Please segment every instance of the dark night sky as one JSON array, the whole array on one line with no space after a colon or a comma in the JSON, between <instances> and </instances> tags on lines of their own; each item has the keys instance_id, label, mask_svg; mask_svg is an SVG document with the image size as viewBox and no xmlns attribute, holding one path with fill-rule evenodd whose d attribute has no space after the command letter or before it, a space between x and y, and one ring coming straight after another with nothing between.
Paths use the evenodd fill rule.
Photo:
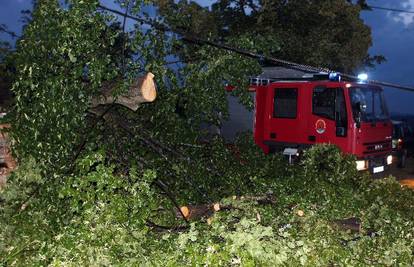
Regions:
<instances>
[{"instance_id":1,"label":"dark night sky","mask_svg":"<svg viewBox=\"0 0 414 267\"><path fill-rule=\"evenodd\" d=\"M387 58L387 62L377 67L369 72L370 79L378 80L396 83L410 86L414 86L414 14L399 13L376 10L372 11L363 11L362 17L366 24L372 27L373 45L369 53L383 55ZM21 25L20 18L20 10L31 8L31 0L0 0L0 24L4 24L8 25L10 30L20 32ZM407 113L414 114L414 93L404 92L386 88L386 93L389 108L392 113ZM414 10L414 0L372 0L367 2L372 5L412 10ZM215 1L207 0L200 0L199 3L206 5L213 3ZM111 5L112 0L102 0L106 5ZM5 39L4 35L0 34L0 39Z\"/></svg>"},{"instance_id":2,"label":"dark night sky","mask_svg":"<svg viewBox=\"0 0 414 267\"><path fill-rule=\"evenodd\" d=\"M381 54L388 58L386 62L370 72L370 78L377 80L382 80L405 85L414 86L414 14L399 13L382 11L377 10L370 12L364 12L362 17L366 23L372 28L373 46L370 51L373 54ZM386 94L389 99L388 105L392 113L409 113L414 114L414 93L397 91L394 89L387 89ZM407 10L414 10L414 0L396 0L394 1L384 0L371 1L372 5L399 8Z\"/></svg>"}]
</instances>

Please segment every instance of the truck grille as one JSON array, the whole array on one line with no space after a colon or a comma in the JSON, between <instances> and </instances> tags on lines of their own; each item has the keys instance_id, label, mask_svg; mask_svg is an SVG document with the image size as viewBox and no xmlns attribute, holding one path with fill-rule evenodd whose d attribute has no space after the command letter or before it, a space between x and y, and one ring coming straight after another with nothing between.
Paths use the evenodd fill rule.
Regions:
<instances>
[{"instance_id":1,"label":"truck grille","mask_svg":"<svg viewBox=\"0 0 414 267\"><path fill-rule=\"evenodd\" d=\"M382 141L380 142L366 143L362 144L366 147L365 148L364 154L371 154L375 153L386 152L391 151L392 147L392 145L391 141Z\"/></svg>"}]
</instances>

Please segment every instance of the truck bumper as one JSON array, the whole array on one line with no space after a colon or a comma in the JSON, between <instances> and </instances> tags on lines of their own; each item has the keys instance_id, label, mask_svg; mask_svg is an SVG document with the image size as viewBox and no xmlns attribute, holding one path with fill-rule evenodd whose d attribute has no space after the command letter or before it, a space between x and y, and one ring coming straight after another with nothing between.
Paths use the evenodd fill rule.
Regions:
<instances>
[{"instance_id":1,"label":"truck bumper","mask_svg":"<svg viewBox=\"0 0 414 267\"><path fill-rule=\"evenodd\" d=\"M393 157L391 153L388 154L390 155L386 155L378 157L374 157L363 159L357 160L357 169L360 171L368 171L373 174L375 174L383 172L389 168L393 161Z\"/></svg>"}]
</instances>

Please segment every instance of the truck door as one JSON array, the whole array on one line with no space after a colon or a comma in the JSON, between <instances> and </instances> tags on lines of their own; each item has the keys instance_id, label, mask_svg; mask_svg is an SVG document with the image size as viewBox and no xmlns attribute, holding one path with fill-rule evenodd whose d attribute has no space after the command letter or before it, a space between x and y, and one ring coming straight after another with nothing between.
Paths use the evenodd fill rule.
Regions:
<instances>
[{"instance_id":1,"label":"truck door","mask_svg":"<svg viewBox=\"0 0 414 267\"><path fill-rule=\"evenodd\" d=\"M303 134L306 128L307 122L303 116L303 106L302 102L305 98L303 96L303 91L298 84L278 84L272 88L270 95L266 100L267 101L265 118L264 135L264 140L268 141L269 147L272 147L271 151L280 149L286 146L297 146L306 143L302 141L307 137Z\"/></svg>"},{"instance_id":2,"label":"truck door","mask_svg":"<svg viewBox=\"0 0 414 267\"><path fill-rule=\"evenodd\" d=\"M324 143L335 144L343 151L347 151L348 144L347 139L349 129L348 128L347 107L343 88L330 88L323 86L316 86L312 92L312 112L308 127L309 134L308 139L310 143Z\"/></svg>"}]
</instances>

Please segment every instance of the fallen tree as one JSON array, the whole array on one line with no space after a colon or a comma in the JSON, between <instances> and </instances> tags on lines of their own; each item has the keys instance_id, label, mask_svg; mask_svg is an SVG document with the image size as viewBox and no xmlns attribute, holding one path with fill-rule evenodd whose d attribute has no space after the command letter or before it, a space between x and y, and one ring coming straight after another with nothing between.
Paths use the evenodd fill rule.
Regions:
<instances>
[{"instance_id":1,"label":"fallen tree","mask_svg":"<svg viewBox=\"0 0 414 267\"><path fill-rule=\"evenodd\" d=\"M237 209L241 209L231 205L225 205L218 203L211 204L205 204L193 205L181 206L176 213L176 217L183 217L188 220L198 220L202 218L207 218L213 216L216 212L223 211L227 211ZM269 193L269 194L254 196L239 196L241 197L233 196L232 199L234 201L243 201L247 202L256 203L259 205L276 205L276 198L273 194Z\"/></svg>"},{"instance_id":2,"label":"fallen tree","mask_svg":"<svg viewBox=\"0 0 414 267\"><path fill-rule=\"evenodd\" d=\"M39 1L33 15L33 20L25 29L16 51L16 77L13 89L16 96L13 117L12 137L16 143L15 151L21 165L11 177L8 186L0 196L0 252L2 265L174 265L289 265L329 266L336 263L344 265L391 265L397 261L408 265L412 261L413 211L411 195L391 182L369 181L355 171L355 159L341 156L338 150L329 146L316 147L304 154L304 160L299 166L289 166L277 155L264 155L255 145L250 134L241 135L231 147L219 136L209 137L200 127L201 123L218 124L221 112L225 118L227 112L225 83L235 84L242 95L249 76L257 74L258 63L214 48L183 43L174 36L137 24L133 32L126 33L112 18L97 8L97 1L70 0L64 9L54 0ZM369 227L381 233L377 238L338 230L332 220L351 216L362 219L362 232ZM255 37L240 36L224 41L242 48L260 47L264 54L273 46L269 43L258 43ZM355 234L362 237L346 246L341 245L341 239L353 240ZM187 48L195 56L180 62ZM133 6L128 12L140 16L139 6ZM320 163L322 158L326 164L321 172ZM142 92L143 88L150 88L149 94Z\"/></svg>"}]
</instances>

